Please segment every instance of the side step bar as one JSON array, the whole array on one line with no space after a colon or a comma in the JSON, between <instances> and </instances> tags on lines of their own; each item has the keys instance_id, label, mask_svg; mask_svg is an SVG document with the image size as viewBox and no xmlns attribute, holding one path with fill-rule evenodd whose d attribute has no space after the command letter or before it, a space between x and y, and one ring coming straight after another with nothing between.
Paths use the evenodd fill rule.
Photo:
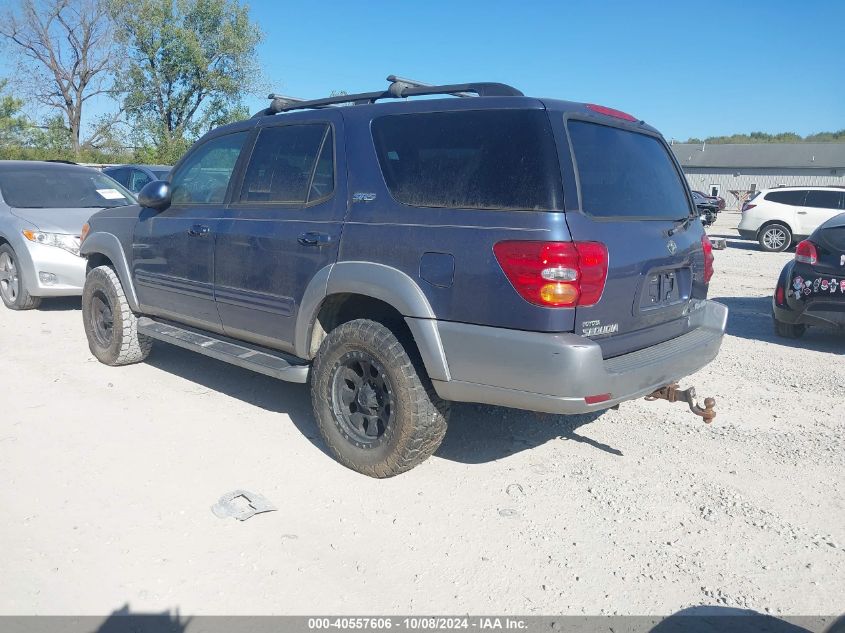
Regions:
<instances>
[{"instance_id":1,"label":"side step bar","mask_svg":"<svg viewBox=\"0 0 845 633\"><path fill-rule=\"evenodd\" d=\"M138 332L153 339L160 340L247 369L281 380L298 383L307 383L310 364L296 357L279 352L260 351L245 344L231 342L167 323L158 322L148 317L141 317L138 321Z\"/></svg>"}]
</instances>

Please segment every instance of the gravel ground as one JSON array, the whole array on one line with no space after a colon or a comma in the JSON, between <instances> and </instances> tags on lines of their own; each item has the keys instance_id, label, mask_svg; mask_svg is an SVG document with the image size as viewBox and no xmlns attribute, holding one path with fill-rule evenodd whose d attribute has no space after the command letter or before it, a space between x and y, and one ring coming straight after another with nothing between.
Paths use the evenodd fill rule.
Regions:
<instances>
[{"instance_id":1,"label":"gravel ground","mask_svg":"<svg viewBox=\"0 0 845 633\"><path fill-rule=\"evenodd\" d=\"M669 614L694 605L720 605L780 614L830 614L842 611L845 592L845 363L845 336L812 330L797 343L773 337L768 300L778 272L791 255L759 253L755 245L730 239L727 250L718 252L711 296L730 306L731 314L722 353L709 367L682 382L718 399L718 416L710 427L678 405L637 401L597 416L556 417L474 405L456 405L446 439L436 456L410 473L382 482L346 470L326 455L312 421L307 388L280 382L158 343L147 363L118 369L98 364L87 350L78 300L54 300L27 314L0 309L2 407L0 422L0 614L107 614L126 605L133 612L179 611L183 614L446 613L577 614ZM264 493L280 510L241 522L217 519L209 510L219 496L238 487ZM710 233L731 237L739 215L726 212Z\"/></svg>"}]
</instances>

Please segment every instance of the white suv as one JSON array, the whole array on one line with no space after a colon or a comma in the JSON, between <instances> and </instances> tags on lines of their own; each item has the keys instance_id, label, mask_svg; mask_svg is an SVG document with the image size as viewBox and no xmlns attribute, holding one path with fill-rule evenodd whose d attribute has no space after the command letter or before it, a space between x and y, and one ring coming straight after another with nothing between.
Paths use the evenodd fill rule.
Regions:
<instances>
[{"instance_id":1,"label":"white suv","mask_svg":"<svg viewBox=\"0 0 845 633\"><path fill-rule=\"evenodd\" d=\"M781 187L779 188L762 190L742 206L742 218L737 229L742 238L757 240L764 251L777 252L786 250L790 245L807 237L822 223L845 210L845 187Z\"/></svg>"}]
</instances>

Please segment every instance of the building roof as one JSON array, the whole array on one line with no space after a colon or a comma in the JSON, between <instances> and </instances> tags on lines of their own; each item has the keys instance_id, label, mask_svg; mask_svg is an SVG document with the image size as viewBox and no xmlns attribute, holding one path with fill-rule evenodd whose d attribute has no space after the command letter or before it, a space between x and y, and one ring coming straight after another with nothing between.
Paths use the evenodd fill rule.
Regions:
<instances>
[{"instance_id":1,"label":"building roof","mask_svg":"<svg viewBox=\"0 0 845 633\"><path fill-rule=\"evenodd\" d=\"M845 143L770 143L748 144L683 144L676 143L671 146L682 167L746 168L807 168L830 169L845 168Z\"/></svg>"}]
</instances>

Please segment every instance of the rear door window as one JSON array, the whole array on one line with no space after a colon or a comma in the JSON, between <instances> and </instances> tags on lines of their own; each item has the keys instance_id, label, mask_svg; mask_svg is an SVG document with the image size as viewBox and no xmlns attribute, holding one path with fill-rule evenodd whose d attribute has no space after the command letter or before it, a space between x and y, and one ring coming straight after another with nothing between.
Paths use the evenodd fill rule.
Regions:
<instances>
[{"instance_id":1,"label":"rear door window","mask_svg":"<svg viewBox=\"0 0 845 633\"><path fill-rule=\"evenodd\" d=\"M765 200L793 206L803 206L807 191L805 190L788 190L786 191L776 191L770 192L765 196Z\"/></svg>"},{"instance_id":2,"label":"rear door window","mask_svg":"<svg viewBox=\"0 0 845 633\"><path fill-rule=\"evenodd\" d=\"M583 212L593 216L680 219L686 218L690 212L686 189L681 175L669 156L668 150L656 137L590 122L571 120L568 127L577 166Z\"/></svg>"},{"instance_id":3,"label":"rear door window","mask_svg":"<svg viewBox=\"0 0 845 633\"><path fill-rule=\"evenodd\" d=\"M399 203L419 207L506 210L555 210L562 207L562 189L559 166L548 116L541 110L473 110L384 116L373 121L372 132L381 170L390 193Z\"/></svg>"},{"instance_id":4,"label":"rear door window","mask_svg":"<svg viewBox=\"0 0 845 633\"><path fill-rule=\"evenodd\" d=\"M333 143L330 125L322 124L303 124L269 127L261 130L252 153L246 172L240 198L240 202L288 204L305 204L330 195L334 189Z\"/></svg>"},{"instance_id":5,"label":"rear door window","mask_svg":"<svg viewBox=\"0 0 845 633\"><path fill-rule=\"evenodd\" d=\"M810 207L829 209L840 209L842 193L836 191L818 190L809 190L804 205Z\"/></svg>"}]
</instances>

